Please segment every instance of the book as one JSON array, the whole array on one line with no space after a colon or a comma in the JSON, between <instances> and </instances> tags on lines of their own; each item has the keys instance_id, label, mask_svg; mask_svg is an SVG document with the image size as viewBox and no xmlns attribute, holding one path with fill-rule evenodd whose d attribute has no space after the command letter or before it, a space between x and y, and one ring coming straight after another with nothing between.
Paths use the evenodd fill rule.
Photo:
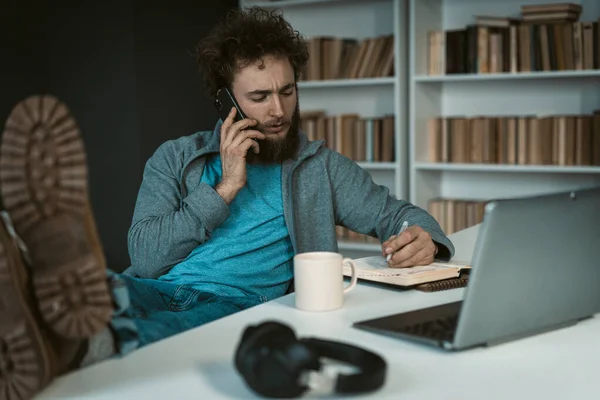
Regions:
<instances>
[{"instance_id":1,"label":"book","mask_svg":"<svg viewBox=\"0 0 600 400\"><path fill-rule=\"evenodd\" d=\"M388 266L383 256L371 256L355 259L353 261L355 265L358 279L395 285L405 287L409 287L421 284L445 280L455 278L460 278L462 272L470 270L471 266L467 262L454 261L444 262L440 261L436 261L428 265L403 268L392 268ZM351 276L351 267L344 264L344 276Z\"/></svg>"},{"instance_id":2,"label":"book","mask_svg":"<svg viewBox=\"0 0 600 400\"><path fill-rule=\"evenodd\" d=\"M432 117L427 120L425 133L428 141L427 157L424 161L435 163L518 165L600 166L600 158L596 155L600 138L600 121L598 117L600 110L593 110L587 113L572 113L536 115L532 114L516 116L512 115L489 115Z\"/></svg>"},{"instance_id":3,"label":"book","mask_svg":"<svg viewBox=\"0 0 600 400\"><path fill-rule=\"evenodd\" d=\"M524 5L520 16L498 15L474 15L472 20L461 26L455 26L450 29L427 30L424 46L425 64L425 72L430 75L533 72L552 71L592 70L600 68L600 38L599 33L600 19L580 19L582 12L581 6L576 4Z\"/></svg>"}]
</instances>

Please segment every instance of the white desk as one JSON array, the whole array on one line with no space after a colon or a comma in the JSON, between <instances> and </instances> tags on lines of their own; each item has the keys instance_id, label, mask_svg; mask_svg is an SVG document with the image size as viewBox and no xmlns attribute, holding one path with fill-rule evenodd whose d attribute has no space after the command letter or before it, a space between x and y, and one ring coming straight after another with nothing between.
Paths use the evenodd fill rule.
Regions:
<instances>
[{"instance_id":1,"label":"white desk","mask_svg":"<svg viewBox=\"0 0 600 400\"><path fill-rule=\"evenodd\" d=\"M248 325L272 319L291 325L299 336L313 336L359 344L384 356L388 363L387 379L383 388L367 397L382 399L475 399L591 399L600 397L598 374L600 370L600 318L590 319L575 326L488 348L481 348L455 353L448 353L432 348L359 330L350 326L355 321L454 301L462 298L464 289L433 293L382 288L360 283L348 296L343 309L324 313L303 312L295 309L293 294L222 319L141 349L122 359L107 361L58 379L40 395L37 399L146 399L235 399L256 397L247 388L233 366L234 351L243 330ZM472 248L472 239L476 229L451 237L463 255L466 247Z\"/></svg>"}]
</instances>

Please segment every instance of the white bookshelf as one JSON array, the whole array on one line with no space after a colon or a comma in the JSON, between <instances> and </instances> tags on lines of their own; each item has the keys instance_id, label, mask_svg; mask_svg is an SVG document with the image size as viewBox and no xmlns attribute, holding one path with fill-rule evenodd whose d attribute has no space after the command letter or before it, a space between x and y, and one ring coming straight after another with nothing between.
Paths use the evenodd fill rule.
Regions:
<instances>
[{"instance_id":1,"label":"white bookshelf","mask_svg":"<svg viewBox=\"0 0 600 400\"><path fill-rule=\"evenodd\" d=\"M394 34L394 76L390 77L337 80L301 81L298 86L300 106L301 110L323 110L330 115L345 113L356 113L365 118L395 113L395 163L372 163L362 162L358 164L371 174L375 182L387 186L392 194L399 198L408 199L408 140L407 136L408 120L408 49L407 45L408 23L408 0L286 0L273 2L241 0L240 7L256 5L269 9L280 9L285 17L304 37L325 36L349 37L359 39ZM339 246L344 255L351 257L378 254L381 250L379 244L346 242L340 242Z\"/></svg>"},{"instance_id":2,"label":"white bookshelf","mask_svg":"<svg viewBox=\"0 0 600 400\"><path fill-rule=\"evenodd\" d=\"M418 75L414 77L413 81L422 83L433 82L464 82L499 81L540 80L546 79L559 80L596 80L600 79L600 70L579 70L577 71L551 71L531 72L509 73L466 74L446 75L438 76Z\"/></svg>"},{"instance_id":3,"label":"white bookshelf","mask_svg":"<svg viewBox=\"0 0 600 400\"><path fill-rule=\"evenodd\" d=\"M347 87L363 87L386 86L393 88L395 81L395 77L381 77L379 78L344 79L328 80L306 81L302 81L298 82L299 91L301 89L307 90L310 89L322 89L340 87L340 88Z\"/></svg>"},{"instance_id":4,"label":"white bookshelf","mask_svg":"<svg viewBox=\"0 0 600 400\"><path fill-rule=\"evenodd\" d=\"M427 76L427 32L433 30L459 29L475 22L474 15L520 16L520 6L525 4L564 3L564 0L411 0L409 21L410 93L409 129L410 201L426 209L430 199L440 197L479 200L494 198L515 197L561 191L596 185L600 185L600 167L588 166L562 166L430 163L428 157L427 120L432 117L470 116L484 115L493 116L588 114L600 108L600 71L596 70L451 75ZM599 20L600 12L600 0L575 1L584 7L579 21Z\"/></svg>"},{"instance_id":5,"label":"white bookshelf","mask_svg":"<svg viewBox=\"0 0 600 400\"><path fill-rule=\"evenodd\" d=\"M488 164L480 165L476 164L454 163L428 163L416 163L415 169L419 170L440 171L457 171L488 172L511 173L541 173L545 174L549 173L556 174L560 173L565 174L600 174L600 167L596 166L566 166L544 165L504 165Z\"/></svg>"}]
</instances>

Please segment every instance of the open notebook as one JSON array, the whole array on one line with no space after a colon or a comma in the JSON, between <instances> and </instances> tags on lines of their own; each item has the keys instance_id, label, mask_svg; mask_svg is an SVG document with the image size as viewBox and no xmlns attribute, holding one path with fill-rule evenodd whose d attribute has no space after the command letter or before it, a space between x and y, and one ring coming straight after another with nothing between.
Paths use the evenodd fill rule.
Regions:
<instances>
[{"instance_id":1,"label":"open notebook","mask_svg":"<svg viewBox=\"0 0 600 400\"><path fill-rule=\"evenodd\" d=\"M460 277L463 272L470 270L471 266L467 263L457 261L441 262L437 261L431 264L424 266L418 266L406 268L390 268L387 264L384 257L380 256L372 256L353 260L356 266L358 279L408 287L430 282L438 281ZM351 276L351 268L344 264L344 276Z\"/></svg>"}]
</instances>

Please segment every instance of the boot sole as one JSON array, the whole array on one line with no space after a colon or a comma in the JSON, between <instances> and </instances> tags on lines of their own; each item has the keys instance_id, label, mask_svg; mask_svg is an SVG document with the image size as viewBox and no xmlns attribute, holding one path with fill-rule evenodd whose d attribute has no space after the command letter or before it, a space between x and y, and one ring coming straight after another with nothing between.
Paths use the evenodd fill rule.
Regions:
<instances>
[{"instance_id":1,"label":"boot sole","mask_svg":"<svg viewBox=\"0 0 600 400\"><path fill-rule=\"evenodd\" d=\"M0 319L1 323L0 328L0 400L23 400L31 398L46 385L51 376L51 369L50 356L41 333L23 292L19 286L19 277L17 269L23 267L20 263L18 251L13 246L7 235L3 230L0 242Z\"/></svg>"},{"instance_id":2,"label":"boot sole","mask_svg":"<svg viewBox=\"0 0 600 400\"><path fill-rule=\"evenodd\" d=\"M10 114L0 145L0 190L5 208L10 215L16 231L29 250L34 291L42 317L55 332L68 338L86 338L92 336L106 326L111 317L112 305L106 279L105 262L93 248L101 242L86 230L86 213L89 209L88 199L86 154L78 127L66 106L52 96L32 96L17 105Z\"/></svg>"}]
</instances>

